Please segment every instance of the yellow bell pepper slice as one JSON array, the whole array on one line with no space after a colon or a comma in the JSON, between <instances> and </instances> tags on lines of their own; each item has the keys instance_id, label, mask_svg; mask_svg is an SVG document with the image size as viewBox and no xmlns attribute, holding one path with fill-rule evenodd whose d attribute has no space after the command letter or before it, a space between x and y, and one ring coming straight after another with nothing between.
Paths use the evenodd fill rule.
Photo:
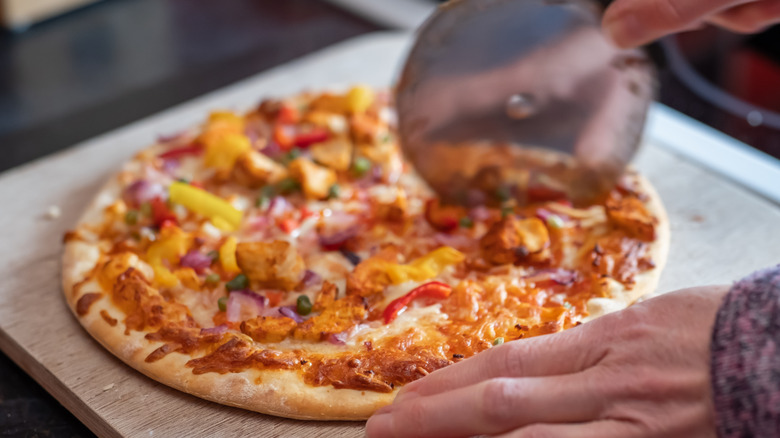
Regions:
<instances>
[{"instance_id":1,"label":"yellow bell pepper slice","mask_svg":"<svg viewBox=\"0 0 780 438\"><path fill-rule=\"evenodd\" d=\"M456 264L465 260L465 255L459 251L451 247L446 246L437 249L404 265L387 263L385 270L389 277L392 284L398 284L410 281L424 281L436 277L448 266Z\"/></svg>"},{"instance_id":2,"label":"yellow bell pepper slice","mask_svg":"<svg viewBox=\"0 0 780 438\"><path fill-rule=\"evenodd\" d=\"M227 225L234 230L240 226L243 217L243 213L235 208L228 202L206 191L182 182L173 182L169 189L170 200L175 203L180 204L192 211L213 219L220 218L216 221L223 227Z\"/></svg>"},{"instance_id":3,"label":"yellow bell pepper slice","mask_svg":"<svg viewBox=\"0 0 780 438\"><path fill-rule=\"evenodd\" d=\"M204 141L206 149L204 159L204 165L222 170L231 170L240 156L251 149L251 144L249 138L242 134L231 132L214 134L213 132L204 137Z\"/></svg>"},{"instance_id":4,"label":"yellow bell pepper slice","mask_svg":"<svg viewBox=\"0 0 780 438\"><path fill-rule=\"evenodd\" d=\"M153 268L155 275L155 281L162 286L172 287L179 284L179 279L164 264L164 260L171 264L178 264L181 256L183 256L191 245L191 237L186 233L177 227L166 227L161 230L159 239L150 245L146 253L146 260Z\"/></svg>"},{"instance_id":5,"label":"yellow bell pepper slice","mask_svg":"<svg viewBox=\"0 0 780 438\"><path fill-rule=\"evenodd\" d=\"M355 114L366 112L373 103L375 98L373 90L369 87L364 85L359 85L350 89L346 96L348 110Z\"/></svg>"},{"instance_id":6,"label":"yellow bell pepper slice","mask_svg":"<svg viewBox=\"0 0 780 438\"><path fill-rule=\"evenodd\" d=\"M234 236L229 236L219 249L220 262L223 268L229 273L235 273L240 272L240 268L238 267L236 257L237 240Z\"/></svg>"}]
</instances>

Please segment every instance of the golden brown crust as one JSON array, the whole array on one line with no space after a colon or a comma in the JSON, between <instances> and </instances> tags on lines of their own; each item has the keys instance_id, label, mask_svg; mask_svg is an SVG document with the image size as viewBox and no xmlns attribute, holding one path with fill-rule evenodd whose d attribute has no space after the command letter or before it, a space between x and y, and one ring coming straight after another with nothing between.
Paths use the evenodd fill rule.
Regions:
<instances>
[{"instance_id":1,"label":"golden brown crust","mask_svg":"<svg viewBox=\"0 0 780 438\"><path fill-rule=\"evenodd\" d=\"M591 299L588 305L589 315L585 320L590 321L605 314L624 309L643 297L654 292L658 284L662 270L666 263L668 256L670 237L670 228L668 216L659 195L647 179L640 175L632 172L630 176L636 183L640 192L647 195L644 205L648 212L658 220L655 226L655 240L648 244L647 252L654 264L654 269L635 275L633 288L627 291L622 289L617 291L613 296L606 299Z\"/></svg>"},{"instance_id":2,"label":"golden brown crust","mask_svg":"<svg viewBox=\"0 0 780 438\"><path fill-rule=\"evenodd\" d=\"M315 387L305 384L298 372L281 370L250 370L227 374L209 373L196 375L186 364L192 357L178 353L169 354L154 362L146 362L147 356L164 344L145 340L145 332L132 331L126 335L122 312L95 281L83 282L99 261L98 243L79 240L71 240L65 244L62 262L62 281L65 298L71 310L85 328L101 345L128 365L153 379L184 392L219 403L267 414L306 420L364 420L380 407L391 402L398 389L390 393L335 388L328 386ZM98 194L79 223L95 223L104 207L110 204L120 190L113 179ZM105 296L93 302L86 314L80 317L76 312L79 298L90 293L98 293ZM120 320L119 324L111 325L101 314Z\"/></svg>"}]
</instances>

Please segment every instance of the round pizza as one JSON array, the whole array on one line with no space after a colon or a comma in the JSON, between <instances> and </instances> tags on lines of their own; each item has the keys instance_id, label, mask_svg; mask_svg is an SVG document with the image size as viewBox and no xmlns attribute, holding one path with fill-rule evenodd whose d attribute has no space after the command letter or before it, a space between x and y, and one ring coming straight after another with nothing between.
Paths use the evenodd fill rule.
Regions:
<instances>
[{"instance_id":1,"label":"round pizza","mask_svg":"<svg viewBox=\"0 0 780 438\"><path fill-rule=\"evenodd\" d=\"M529 191L529 202L517 206L509 186L471 197L464 207L441 203L403 158L396 137L390 94L359 85L346 92L307 93L280 100L266 99L246 114L212 112L200 126L159 141L136 155L100 190L74 230L66 233L63 263L63 289L68 304L86 330L116 357L153 379L199 397L268 414L300 419L361 420L391 401L401 386L500 344L568 329L608 312L621 309L654 289L666 255L669 236L667 219L657 194L645 180L630 170L607 196L590 205L573 205L563 193L541 187Z\"/></svg>"}]
</instances>

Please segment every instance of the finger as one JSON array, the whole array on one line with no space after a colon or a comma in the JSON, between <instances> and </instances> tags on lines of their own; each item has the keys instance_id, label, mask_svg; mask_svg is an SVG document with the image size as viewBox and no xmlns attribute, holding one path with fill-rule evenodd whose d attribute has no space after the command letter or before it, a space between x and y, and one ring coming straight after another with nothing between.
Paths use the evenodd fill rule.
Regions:
<instances>
[{"instance_id":1,"label":"finger","mask_svg":"<svg viewBox=\"0 0 780 438\"><path fill-rule=\"evenodd\" d=\"M719 13L707 18L707 21L736 33L756 33L772 25L780 23L780 0L763 0L757 2L738 6Z\"/></svg>"},{"instance_id":2,"label":"finger","mask_svg":"<svg viewBox=\"0 0 780 438\"><path fill-rule=\"evenodd\" d=\"M688 28L697 23L702 19L723 9L737 5L750 2L755 0L617 0L605 11L602 23L604 30L614 43L620 47L634 47L645 44L662 36Z\"/></svg>"},{"instance_id":3,"label":"finger","mask_svg":"<svg viewBox=\"0 0 780 438\"><path fill-rule=\"evenodd\" d=\"M548 423L559 422L584 422L598 418L605 407L602 397L594 395L598 393L593 377L585 372L552 377L520 378L503 378L487 380L471 386L433 395L412 398L400 403L394 403L391 409L369 419L367 429L369 437L450 437L500 433L538 422Z\"/></svg>"},{"instance_id":4,"label":"finger","mask_svg":"<svg viewBox=\"0 0 780 438\"><path fill-rule=\"evenodd\" d=\"M640 429L636 424L617 420L604 420L581 424L536 424L524 427L493 438L606 438L630 438L643 436Z\"/></svg>"},{"instance_id":5,"label":"finger","mask_svg":"<svg viewBox=\"0 0 780 438\"><path fill-rule=\"evenodd\" d=\"M419 380L406 385L400 392L396 400L422 395L430 395L459 388L492 378L501 377L531 377L569 374L584 370L596 364L606 353L606 344L600 343L594 346L592 342L584 341L593 328L588 324L559 333L514 341L492 348L469 359L439 370Z\"/></svg>"}]
</instances>

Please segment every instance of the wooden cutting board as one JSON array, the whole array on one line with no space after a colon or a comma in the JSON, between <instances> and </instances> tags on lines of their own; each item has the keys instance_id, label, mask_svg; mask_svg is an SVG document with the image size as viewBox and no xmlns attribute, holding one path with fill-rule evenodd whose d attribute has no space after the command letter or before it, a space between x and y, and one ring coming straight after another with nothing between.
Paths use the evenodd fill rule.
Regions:
<instances>
[{"instance_id":1,"label":"wooden cutting board","mask_svg":"<svg viewBox=\"0 0 780 438\"><path fill-rule=\"evenodd\" d=\"M204 401L154 382L115 359L88 336L65 306L60 287L60 259L63 233L72 226L95 192L126 159L160 135L169 134L201 122L211 108L246 109L264 96L281 96L307 89L349 85L358 82L379 86L389 85L408 42L408 36L382 33L350 41L254 77L73 148L4 173L0 177L0 311L0 347L99 436L107 436L323 436L363 436L363 423L303 422L271 417ZM780 207L664 150L660 145L646 143L635 164L657 187L671 217L672 241L669 261L661 280L659 292L701 284L728 283L760 267L780 262ZM61 208L61 216L51 219L46 213L52 205Z\"/></svg>"}]
</instances>

